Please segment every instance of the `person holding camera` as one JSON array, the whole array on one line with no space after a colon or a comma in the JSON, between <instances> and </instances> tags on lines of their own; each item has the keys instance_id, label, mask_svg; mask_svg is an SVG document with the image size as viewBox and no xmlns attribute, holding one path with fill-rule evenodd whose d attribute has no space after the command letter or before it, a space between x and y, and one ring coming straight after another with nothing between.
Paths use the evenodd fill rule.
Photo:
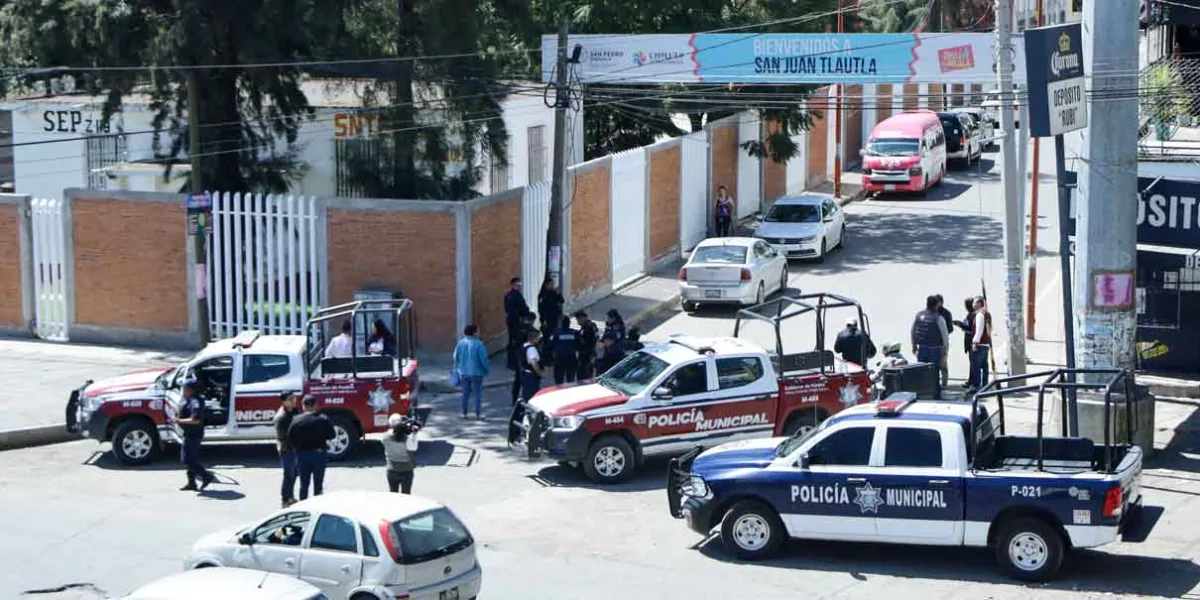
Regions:
<instances>
[{"instance_id":1,"label":"person holding camera","mask_svg":"<svg viewBox=\"0 0 1200 600\"><path fill-rule=\"evenodd\" d=\"M413 459L413 445L410 439L419 429L418 424L398 414L389 415L388 423L391 430L383 440L387 465L386 478L390 492L394 493L411 494L414 475L415 463Z\"/></svg>"}]
</instances>

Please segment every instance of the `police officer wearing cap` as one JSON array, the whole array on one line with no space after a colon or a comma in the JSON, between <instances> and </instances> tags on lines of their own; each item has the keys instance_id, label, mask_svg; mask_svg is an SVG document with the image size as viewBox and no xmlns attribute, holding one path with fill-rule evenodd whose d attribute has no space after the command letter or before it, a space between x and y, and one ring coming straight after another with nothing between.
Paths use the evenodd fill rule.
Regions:
<instances>
[{"instance_id":1,"label":"police officer wearing cap","mask_svg":"<svg viewBox=\"0 0 1200 600\"><path fill-rule=\"evenodd\" d=\"M554 358L553 369L555 383L574 382L577 376L578 362L578 353L581 333L571 327L570 317L564 316L560 320L559 327L554 333L553 345L554 349Z\"/></svg>"},{"instance_id":2,"label":"police officer wearing cap","mask_svg":"<svg viewBox=\"0 0 1200 600\"><path fill-rule=\"evenodd\" d=\"M205 403L199 392L199 387L195 379L188 379L182 389L182 396L177 415L176 422L183 431L183 443L181 449L181 461L186 467L187 483L179 490L184 491L203 490L216 479L200 462L200 449L204 434L204 421ZM198 478L201 481L198 488L196 483Z\"/></svg>"},{"instance_id":3,"label":"police officer wearing cap","mask_svg":"<svg viewBox=\"0 0 1200 600\"><path fill-rule=\"evenodd\" d=\"M617 332L608 329L603 335L601 341L604 348L603 354L596 362L597 374L603 374L625 358L626 355L621 343L620 337Z\"/></svg>"}]
</instances>

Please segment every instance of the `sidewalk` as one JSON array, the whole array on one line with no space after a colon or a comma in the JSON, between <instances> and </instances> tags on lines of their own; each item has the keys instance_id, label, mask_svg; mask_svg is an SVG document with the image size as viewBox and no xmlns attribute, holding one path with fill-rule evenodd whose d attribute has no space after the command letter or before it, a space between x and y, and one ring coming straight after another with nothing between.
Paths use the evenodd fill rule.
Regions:
<instances>
[{"instance_id":1,"label":"sidewalk","mask_svg":"<svg viewBox=\"0 0 1200 600\"><path fill-rule=\"evenodd\" d=\"M1191 400L1200 407L1200 378L1194 377L1148 373L1138 373L1135 380L1138 384L1147 386L1152 394L1158 398L1177 400ZM1065 352L1065 344L1060 341L1026 340L1026 354L1029 370L1041 370L1066 367Z\"/></svg>"}]
</instances>

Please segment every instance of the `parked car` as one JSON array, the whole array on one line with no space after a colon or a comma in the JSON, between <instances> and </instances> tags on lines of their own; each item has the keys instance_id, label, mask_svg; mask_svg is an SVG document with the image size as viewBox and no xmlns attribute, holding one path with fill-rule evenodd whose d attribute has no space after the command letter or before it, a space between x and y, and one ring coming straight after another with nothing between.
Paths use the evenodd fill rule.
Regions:
<instances>
[{"instance_id":1,"label":"parked car","mask_svg":"<svg viewBox=\"0 0 1200 600\"><path fill-rule=\"evenodd\" d=\"M185 380L195 379L205 391L205 441L274 441L272 422L282 392L311 394L318 400L318 409L331 418L337 436L329 442L328 456L335 461L353 455L365 434L386 431L389 413L407 413L415 407L419 383L409 299L364 301L322 309L307 323L308 335L263 335L257 330L246 331L233 338L213 342L178 367L138 371L108 380L89 381L71 393L66 409L67 431L101 442L111 441L113 457L127 466L151 463L168 442L180 443L183 435L173 423ZM359 332L367 330L372 319L394 317L391 327L397 337L395 356L368 355L360 342L359 355L348 358L322 358L325 346L309 340L328 340L324 332L349 320Z\"/></svg>"},{"instance_id":2,"label":"parked car","mask_svg":"<svg viewBox=\"0 0 1200 600\"><path fill-rule=\"evenodd\" d=\"M952 111L967 115L975 125L979 133L980 143L983 148L991 149L997 146L996 132L997 128L997 124L982 108L966 107L960 107Z\"/></svg>"},{"instance_id":3,"label":"parked car","mask_svg":"<svg viewBox=\"0 0 1200 600\"><path fill-rule=\"evenodd\" d=\"M720 304L753 305L762 303L769 294L786 289L788 280L787 257L762 239L744 237L708 238L698 244L678 275L682 308L687 311L695 310L700 304Z\"/></svg>"},{"instance_id":4,"label":"parked car","mask_svg":"<svg viewBox=\"0 0 1200 600\"><path fill-rule=\"evenodd\" d=\"M310 498L278 511L257 522L208 535L196 542L184 562L185 570L219 566L234 566L296 577L314 585L331 598L362 600L467 600L479 596L483 572L477 560L475 540L465 526L450 509L434 501L416 496L370 491L341 491Z\"/></svg>"},{"instance_id":5,"label":"parked car","mask_svg":"<svg viewBox=\"0 0 1200 600\"><path fill-rule=\"evenodd\" d=\"M938 117L942 124L946 141L947 160L957 160L964 166L969 166L983 153L979 140L978 134L972 131L969 118L965 115L957 112L939 112Z\"/></svg>"},{"instance_id":6,"label":"parked car","mask_svg":"<svg viewBox=\"0 0 1200 600\"><path fill-rule=\"evenodd\" d=\"M830 196L818 194L805 194L779 198L760 219L756 236L772 244L789 258L813 258L823 260L828 250L844 246L845 236L845 218L842 209Z\"/></svg>"},{"instance_id":7,"label":"parked car","mask_svg":"<svg viewBox=\"0 0 1200 600\"><path fill-rule=\"evenodd\" d=\"M1000 122L1000 104L1001 93L999 89L994 89L987 92L981 107L998 127ZM1020 128L1020 103L1018 98L1014 97L1013 102L1014 120L1014 127ZM1018 88L1014 85L1014 96L1019 94Z\"/></svg>"},{"instance_id":8,"label":"parked car","mask_svg":"<svg viewBox=\"0 0 1200 600\"><path fill-rule=\"evenodd\" d=\"M871 133L866 147L861 151L863 158L862 172L864 188L868 193L889 192L915 192L924 196L930 187L938 184L944 179L946 170L946 137L940 120L935 112L926 110L904 112L889 118L875 126Z\"/></svg>"},{"instance_id":9,"label":"parked car","mask_svg":"<svg viewBox=\"0 0 1200 600\"><path fill-rule=\"evenodd\" d=\"M314 585L292 577L248 569L221 567L187 571L166 577L146 585L126 596L122 600L210 600L214 598L222 598L242 600L331 600Z\"/></svg>"}]
</instances>

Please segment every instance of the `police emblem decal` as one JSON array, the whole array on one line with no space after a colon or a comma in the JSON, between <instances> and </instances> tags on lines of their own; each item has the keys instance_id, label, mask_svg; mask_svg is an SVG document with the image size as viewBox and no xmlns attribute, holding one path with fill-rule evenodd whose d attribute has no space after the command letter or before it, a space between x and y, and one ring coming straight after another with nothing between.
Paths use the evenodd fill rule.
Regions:
<instances>
[{"instance_id":1,"label":"police emblem decal","mask_svg":"<svg viewBox=\"0 0 1200 600\"><path fill-rule=\"evenodd\" d=\"M636 413L633 418L634 423L641 425L645 425L648 420L646 413Z\"/></svg>"},{"instance_id":2,"label":"police emblem decal","mask_svg":"<svg viewBox=\"0 0 1200 600\"><path fill-rule=\"evenodd\" d=\"M392 405L393 401L391 392L383 388L381 384L377 384L377 388L369 393L368 404L375 412L385 412Z\"/></svg>"},{"instance_id":3,"label":"police emblem decal","mask_svg":"<svg viewBox=\"0 0 1200 600\"><path fill-rule=\"evenodd\" d=\"M870 512L878 514L878 507L884 504L884 500L882 496L882 490L876 489L868 483L863 486L856 489L856 495L854 502L859 506L862 513Z\"/></svg>"},{"instance_id":4,"label":"police emblem decal","mask_svg":"<svg viewBox=\"0 0 1200 600\"><path fill-rule=\"evenodd\" d=\"M859 386L849 383L840 390L839 398L842 404L847 407L855 405L861 400L862 396Z\"/></svg>"}]
</instances>

